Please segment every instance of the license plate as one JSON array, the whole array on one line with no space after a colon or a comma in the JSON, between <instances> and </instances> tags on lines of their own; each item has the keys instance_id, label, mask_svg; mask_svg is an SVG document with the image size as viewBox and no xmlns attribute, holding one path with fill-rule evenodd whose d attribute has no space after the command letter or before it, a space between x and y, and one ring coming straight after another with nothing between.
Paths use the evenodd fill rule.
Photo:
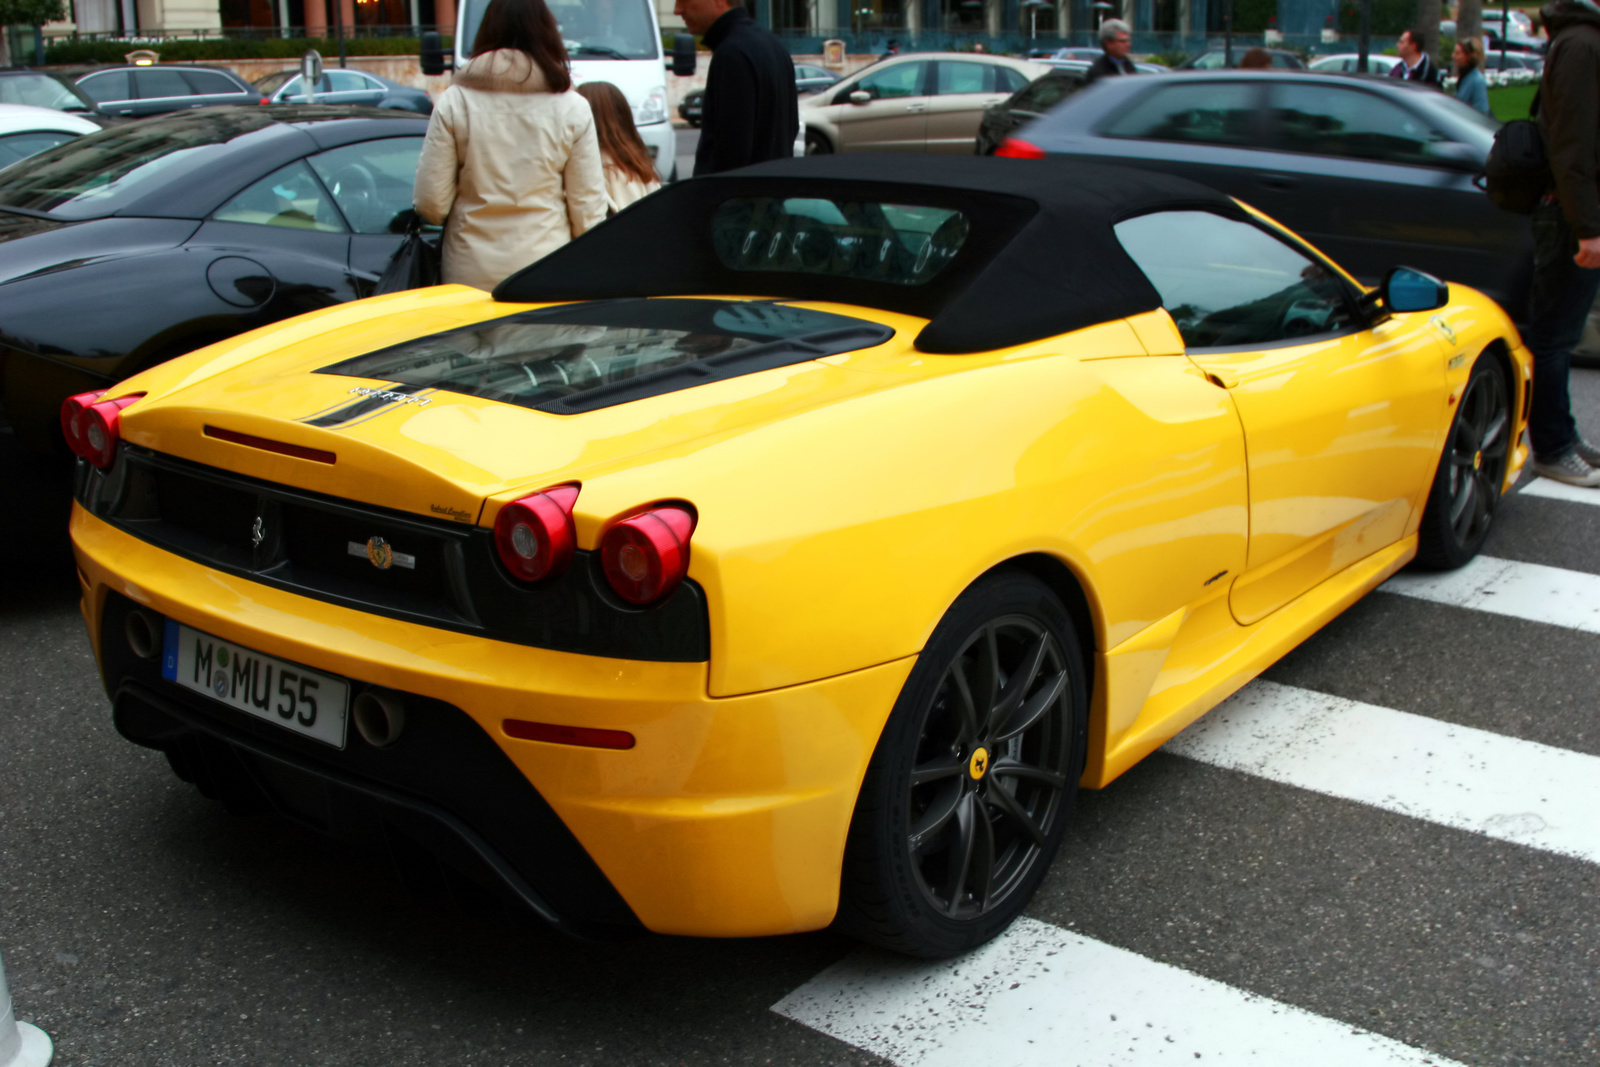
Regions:
<instances>
[{"instance_id":1,"label":"license plate","mask_svg":"<svg viewBox=\"0 0 1600 1067\"><path fill-rule=\"evenodd\" d=\"M345 747L349 685L348 681L244 648L167 619L164 638L163 675L167 679L238 710L340 749Z\"/></svg>"}]
</instances>

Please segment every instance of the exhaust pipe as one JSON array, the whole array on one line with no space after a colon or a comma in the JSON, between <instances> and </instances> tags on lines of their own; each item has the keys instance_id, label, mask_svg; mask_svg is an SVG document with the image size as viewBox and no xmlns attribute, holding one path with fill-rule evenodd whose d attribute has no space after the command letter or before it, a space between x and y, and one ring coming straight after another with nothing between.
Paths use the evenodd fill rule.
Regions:
<instances>
[{"instance_id":1,"label":"exhaust pipe","mask_svg":"<svg viewBox=\"0 0 1600 1067\"><path fill-rule=\"evenodd\" d=\"M366 742L376 748L385 748L395 743L404 728L405 712L403 700L399 694L389 691L370 688L360 693L353 702L352 713L357 731Z\"/></svg>"},{"instance_id":2,"label":"exhaust pipe","mask_svg":"<svg viewBox=\"0 0 1600 1067\"><path fill-rule=\"evenodd\" d=\"M125 616L124 630L125 638L130 649L138 658L146 660L154 658L160 651L160 642L158 635L162 628L145 612L135 608Z\"/></svg>"}]
</instances>

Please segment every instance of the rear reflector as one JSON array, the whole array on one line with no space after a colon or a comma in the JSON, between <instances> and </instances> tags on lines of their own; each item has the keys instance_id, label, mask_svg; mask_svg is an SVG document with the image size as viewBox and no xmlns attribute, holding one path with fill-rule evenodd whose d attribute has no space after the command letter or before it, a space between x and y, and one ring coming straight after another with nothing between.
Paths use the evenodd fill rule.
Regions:
<instances>
[{"instance_id":1,"label":"rear reflector","mask_svg":"<svg viewBox=\"0 0 1600 1067\"><path fill-rule=\"evenodd\" d=\"M293 457L329 464L336 463L336 456L334 452L272 440L212 426L206 425L203 432L206 436L233 443Z\"/></svg>"},{"instance_id":2,"label":"rear reflector","mask_svg":"<svg viewBox=\"0 0 1600 1067\"><path fill-rule=\"evenodd\" d=\"M1020 138L1007 138L996 150L994 154L998 157L1029 159L1044 159L1047 154L1044 149Z\"/></svg>"},{"instance_id":3,"label":"rear reflector","mask_svg":"<svg viewBox=\"0 0 1600 1067\"><path fill-rule=\"evenodd\" d=\"M622 750L631 749L635 744L635 736L625 731L583 727L577 727L512 719L502 721L504 732L510 737L549 743Z\"/></svg>"}]
</instances>

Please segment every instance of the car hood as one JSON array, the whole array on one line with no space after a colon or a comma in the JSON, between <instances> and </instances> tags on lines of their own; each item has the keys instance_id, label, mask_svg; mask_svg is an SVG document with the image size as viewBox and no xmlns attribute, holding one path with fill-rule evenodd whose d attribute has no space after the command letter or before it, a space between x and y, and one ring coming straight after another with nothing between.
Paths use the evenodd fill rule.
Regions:
<instances>
[{"instance_id":1,"label":"car hood","mask_svg":"<svg viewBox=\"0 0 1600 1067\"><path fill-rule=\"evenodd\" d=\"M332 364L423 337L538 307L495 303L483 292L454 285L349 303L267 327L168 362L119 385L111 395L148 394L122 413L122 435L129 444L282 484L402 511L470 523L488 520L485 503L560 482L589 480L623 468L688 453L707 438L728 439L774 422L903 384L916 374L895 373L889 365L925 362L910 346L925 320L826 304L794 302L798 306L871 318L894 331L888 340L864 351L801 361L578 414L562 415L441 389L406 391L394 382L317 372ZM955 367L961 360L932 361Z\"/></svg>"},{"instance_id":2,"label":"car hood","mask_svg":"<svg viewBox=\"0 0 1600 1067\"><path fill-rule=\"evenodd\" d=\"M114 218L66 222L0 211L0 243L5 247L0 259L0 285L23 278L75 268L92 262L121 258L180 245L194 233L200 223L193 220L173 219Z\"/></svg>"}]
</instances>

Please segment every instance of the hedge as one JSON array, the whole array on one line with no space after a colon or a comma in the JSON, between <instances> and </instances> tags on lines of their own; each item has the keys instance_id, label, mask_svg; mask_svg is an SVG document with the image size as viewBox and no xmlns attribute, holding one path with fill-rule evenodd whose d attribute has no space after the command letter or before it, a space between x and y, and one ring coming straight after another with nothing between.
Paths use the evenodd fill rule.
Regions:
<instances>
[{"instance_id":1,"label":"hedge","mask_svg":"<svg viewBox=\"0 0 1600 1067\"><path fill-rule=\"evenodd\" d=\"M274 37L252 38L175 39L158 42L61 39L47 45L46 61L50 64L79 65L95 63L122 64L128 51L148 47L158 52L162 62L185 62L232 59L280 58L297 59L310 49L318 49L325 57L338 55L339 43L335 38ZM418 55L421 41L414 37L351 37L344 40L346 54L357 56L392 55ZM444 43L447 51L453 44L447 37Z\"/></svg>"}]
</instances>

